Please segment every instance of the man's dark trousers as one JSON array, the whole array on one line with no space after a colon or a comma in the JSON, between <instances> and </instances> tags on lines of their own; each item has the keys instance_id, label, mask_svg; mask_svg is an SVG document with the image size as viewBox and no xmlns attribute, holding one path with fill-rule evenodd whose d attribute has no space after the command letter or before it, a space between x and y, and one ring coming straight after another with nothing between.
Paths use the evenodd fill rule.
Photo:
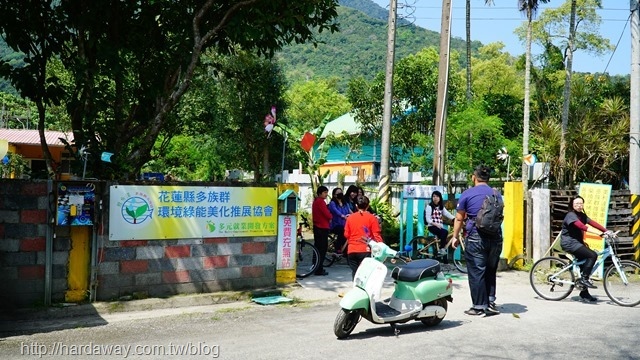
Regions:
<instances>
[{"instance_id":1,"label":"man's dark trousers","mask_svg":"<svg viewBox=\"0 0 640 360\"><path fill-rule=\"evenodd\" d=\"M499 261L499 257L502 250L502 238L501 234L494 236L483 235L479 234L477 230L473 229L471 233L465 240L465 258L467 262L468 277L472 302L475 308L485 308L488 306L490 297L495 298L496 288L496 274Z\"/></svg>"}]
</instances>

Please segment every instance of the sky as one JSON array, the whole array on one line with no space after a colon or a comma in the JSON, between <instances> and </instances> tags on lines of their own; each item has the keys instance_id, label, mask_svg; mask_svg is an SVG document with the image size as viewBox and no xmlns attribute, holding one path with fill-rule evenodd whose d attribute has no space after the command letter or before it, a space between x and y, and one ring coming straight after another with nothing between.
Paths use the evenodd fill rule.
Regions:
<instances>
[{"instance_id":1,"label":"sky","mask_svg":"<svg viewBox=\"0 0 640 360\"><path fill-rule=\"evenodd\" d=\"M603 7L598 12L602 20L600 31L601 36L609 39L614 46L618 43L616 50L599 57L582 51L574 54L573 70L579 72L607 72L612 75L625 75L630 73L631 64L631 42L628 19L630 13L628 0L602 0ZM506 45L504 50L515 56L525 53L525 47L514 33L515 29L523 23L527 18L517 10L517 0L494 0L494 6L484 6L485 0L471 0L471 38L485 44L500 41ZM412 20L416 25L433 31L440 32L440 23L442 0L398 0L398 15L407 14L407 9L400 8L400 4L411 5L413 15L407 20ZM451 31L452 37L466 39L465 18L466 0L452 0L452 26ZM542 4L539 9L538 15L547 8L557 7L561 0L553 0L547 4ZM372 0L385 9L389 8L390 0ZM541 53L541 47L532 47L533 56Z\"/></svg>"}]
</instances>

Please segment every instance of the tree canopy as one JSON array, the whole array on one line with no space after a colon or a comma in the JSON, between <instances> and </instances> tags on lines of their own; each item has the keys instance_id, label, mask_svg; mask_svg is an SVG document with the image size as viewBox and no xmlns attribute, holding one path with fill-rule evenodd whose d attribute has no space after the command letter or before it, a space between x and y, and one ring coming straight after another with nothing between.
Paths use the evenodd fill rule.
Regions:
<instances>
[{"instance_id":1,"label":"tree canopy","mask_svg":"<svg viewBox=\"0 0 640 360\"><path fill-rule=\"evenodd\" d=\"M293 2L282 0L194 0L177 2L168 0L126 1L68 1L42 0L27 3L4 1L0 3L0 31L11 48L24 54L25 67L11 67L4 61L0 74L9 79L21 95L34 101L42 110L41 119L43 123L44 107L64 101L70 116L76 147L85 146L91 155L94 172L105 173L99 158L101 151L115 152L111 177L133 178L151 158L152 149L159 136L171 137L178 119L169 115L189 87L203 51L209 49L220 54L234 53L236 46L269 57L286 44L312 41L323 31L336 31L337 0L304 0ZM58 74L47 72L47 66L54 58L60 60L64 71L69 73L73 81L64 85L60 83Z\"/></svg>"}]
</instances>

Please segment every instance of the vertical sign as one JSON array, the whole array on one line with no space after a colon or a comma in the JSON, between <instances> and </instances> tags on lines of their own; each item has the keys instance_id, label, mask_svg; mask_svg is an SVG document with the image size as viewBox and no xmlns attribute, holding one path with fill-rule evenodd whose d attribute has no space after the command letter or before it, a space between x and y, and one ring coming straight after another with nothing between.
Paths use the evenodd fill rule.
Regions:
<instances>
[{"instance_id":1,"label":"vertical sign","mask_svg":"<svg viewBox=\"0 0 640 360\"><path fill-rule=\"evenodd\" d=\"M290 215L279 215L278 220L278 238L277 259L276 270L286 270L294 268L294 263L296 247L295 238L295 228L296 214Z\"/></svg>"},{"instance_id":2,"label":"vertical sign","mask_svg":"<svg viewBox=\"0 0 640 360\"><path fill-rule=\"evenodd\" d=\"M611 190L611 185L605 184L581 183L579 187L579 195L583 197L585 202L584 211L588 217L606 228ZM591 249L597 252L604 250L604 240L600 237L594 234L586 232L584 239L585 241ZM600 278L602 275L603 269L601 265L594 274L599 274Z\"/></svg>"}]
</instances>

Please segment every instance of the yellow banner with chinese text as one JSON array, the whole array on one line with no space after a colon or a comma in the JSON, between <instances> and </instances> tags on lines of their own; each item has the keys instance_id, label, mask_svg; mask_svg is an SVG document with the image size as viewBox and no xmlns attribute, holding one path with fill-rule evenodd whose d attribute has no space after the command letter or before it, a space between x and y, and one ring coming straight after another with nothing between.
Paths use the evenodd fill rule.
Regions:
<instances>
[{"instance_id":1,"label":"yellow banner with chinese text","mask_svg":"<svg viewBox=\"0 0 640 360\"><path fill-rule=\"evenodd\" d=\"M177 239L227 237L275 236L277 232L277 188L254 187L166 186L123 185L110 186L109 240L130 240Z\"/></svg>"}]
</instances>

